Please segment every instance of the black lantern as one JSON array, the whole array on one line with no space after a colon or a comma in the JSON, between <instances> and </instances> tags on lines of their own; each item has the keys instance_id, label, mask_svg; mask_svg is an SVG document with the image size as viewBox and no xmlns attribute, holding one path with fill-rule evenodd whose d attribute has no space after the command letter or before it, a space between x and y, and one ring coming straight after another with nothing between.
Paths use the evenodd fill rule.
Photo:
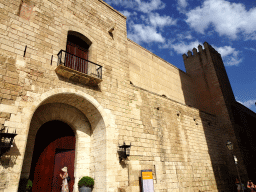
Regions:
<instances>
[{"instance_id":1,"label":"black lantern","mask_svg":"<svg viewBox=\"0 0 256 192\"><path fill-rule=\"evenodd\" d=\"M126 145L124 141L123 145L120 146L119 144L118 152L120 161L127 159L128 156L130 156L130 154L131 142L130 145Z\"/></svg>"},{"instance_id":2,"label":"black lantern","mask_svg":"<svg viewBox=\"0 0 256 192\"><path fill-rule=\"evenodd\" d=\"M3 130L5 129L1 129L0 132L1 130L0 135L0 157L5 153L9 151L12 146L13 148L13 142L14 138L17 134L16 135L16 131L15 129L15 133L8 133L8 129L6 133L3 133Z\"/></svg>"},{"instance_id":3,"label":"black lantern","mask_svg":"<svg viewBox=\"0 0 256 192\"><path fill-rule=\"evenodd\" d=\"M241 180L238 168L237 163L238 165L238 159L237 158L233 153L233 143L232 142L228 140L226 144L227 148L231 151L232 155L233 156L236 167L239 180L241 186L242 181L241 183ZM244 190L242 187L242 191L244 192Z\"/></svg>"},{"instance_id":4,"label":"black lantern","mask_svg":"<svg viewBox=\"0 0 256 192\"><path fill-rule=\"evenodd\" d=\"M238 160L236 156L234 156L234 160L235 164L238 164Z\"/></svg>"},{"instance_id":5,"label":"black lantern","mask_svg":"<svg viewBox=\"0 0 256 192\"><path fill-rule=\"evenodd\" d=\"M232 142L228 140L226 144L226 145L229 150L233 150L233 143Z\"/></svg>"}]
</instances>

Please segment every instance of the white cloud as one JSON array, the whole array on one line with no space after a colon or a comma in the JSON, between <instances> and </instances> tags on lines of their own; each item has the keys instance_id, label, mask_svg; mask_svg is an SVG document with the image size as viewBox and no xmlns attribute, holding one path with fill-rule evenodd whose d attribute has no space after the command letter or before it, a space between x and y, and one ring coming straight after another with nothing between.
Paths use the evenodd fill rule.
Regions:
<instances>
[{"instance_id":1,"label":"white cloud","mask_svg":"<svg viewBox=\"0 0 256 192\"><path fill-rule=\"evenodd\" d=\"M241 63L243 59L238 57L240 52L235 50L235 48L230 47L232 46L217 47L213 46L221 55L223 59L224 64L228 66L232 66L236 65L235 66L239 65L239 63Z\"/></svg>"},{"instance_id":2,"label":"white cloud","mask_svg":"<svg viewBox=\"0 0 256 192\"><path fill-rule=\"evenodd\" d=\"M173 25L176 25L177 22L178 21L173 19L169 16L161 16L157 13L153 13L149 14L149 20L151 24L152 25L156 27L158 26L161 27Z\"/></svg>"},{"instance_id":3,"label":"white cloud","mask_svg":"<svg viewBox=\"0 0 256 192\"><path fill-rule=\"evenodd\" d=\"M161 9L162 9L166 6L165 5L162 1L161 3L161 0L151 0L150 2L146 2L139 0L135 0L139 5L137 6L139 6L138 10L145 13L148 13L154 10Z\"/></svg>"},{"instance_id":4,"label":"white cloud","mask_svg":"<svg viewBox=\"0 0 256 192\"><path fill-rule=\"evenodd\" d=\"M238 101L236 101L242 104L248 108L252 108L254 105L255 107L256 99L254 100L249 100L244 102Z\"/></svg>"},{"instance_id":5,"label":"white cloud","mask_svg":"<svg viewBox=\"0 0 256 192\"><path fill-rule=\"evenodd\" d=\"M164 44L159 44L158 48L161 49L165 49L170 48L174 49L174 47L177 51L176 52L180 54L187 53L187 51L192 49L193 47L190 49L191 48L187 48L191 46L189 45L184 44L186 43L178 43L174 44L175 41L177 41L181 42L186 39L190 39L189 40L193 38L189 31L182 33L177 33L175 38L167 39L168 40L163 43ZM196 43L193 44L191 42L192 46L195 45L194 47L198 47L199 43L198 42L197 40ZM180 48L179 50L179 46L181 46ZM196 45L197 42L198 44ZM173 56L173 53L172 54Z\"/></svg>"},{"instance_id":6,"label":"white cloud","mask_svg":"<svg viewBox=\"0 0 256 192\"><path fill-rule=\"evenodd\" d=\"M124 11L118 11L121 13L125 16L127 17L127 19L132 16L137 16L137 12L133 11L135 12L130 12L126 10L122 10Z\"/></svg>"},{"instance_id":7,"label":"white cloud","mask_svg":"<svg viewBox=\"0 0 256 192\"><path fill-rule=\"evenodd\" d=\"M155 42L159 42L163 43L165 40L160 33L157 32L155 28L151 26L147 26L140 24L135 24L130 27L132 28L131 32L128 33L128 37L137 43L145 42L148 43Z\"/></svg>"},{"instance_id":8,"label":"white cloud","mask_svg":"<svg viewBox=\"0 0 256 192\"><path fill-rule=\"evenodd\" d=\"M240 32L244 32L246 37L256 31L256 8L252 8L247 11L244 5L240 3L231 3L227 1L223 0L205 0L202 6L194 9L186 13L187 17L188 17L186 21L190 26L200 33L204 34L204 31L208 28L211 23L217 32L221 35L226 35L233 39L237 38L237 34Z\"/></svg>"},{"instance_id":9,"label":"white cloud","mask_svg":"<svg viewBox=\"0 0 256 192\"><path fill-rule=\"evenodd\" d=\"M186 55L189 50L192 51L193 48L197 48L200 43L197 41L193 41L195 42L191 42L188 44L186 44L183 42L178 43L170 45L170 47L176 51L176 53L180 54L184 54L185 53Z\"/></svg>"},{"instance_id":10,"label":"white cloud","mask_svg":"<svg viewBox=\"0 0 256 192\"><path fill-rule=\"evenodd\" d=\"M220 53L222 57L224 57L233 53L234 51L235 53L235 48L230 47L232 46L217 47L214 46L216 50Z\"/></svg>"},{"instance_id":11,"label":"white cloud","mask_svg":"<svg viewBox=\"0 0 256 192\"><path fill-rule=\"evenodd\" d=\"M171 47L171 44L176 40L174 39L170 39L166 40L163 44L159 44L158 47L160 49L166 49Z\"/></svg>"},{"instance_id":12,"label":"white cloud","mask_svg":"<svg viewBox=\"0 0 256 192\"><path fill-rule=\"evenodd\" d=\"M118 11L128 18L131 14L132 16L132 13L126 10L122 11Z\"/></svg>"},{"instance_id":13,"label":"white cloud","mask_svg":"<svg viewBox=\"0 0 256 192\"><path fill-rule=\"evenodd\" d=\"M165 5L161 0L151 0L146 2L145 0L105 0L105 2L111 5L117 5L122 6L126 8L131 8L144 13L148 13L155 10L162 9L166 6Z\"/></svg>"},{"instance_id":14,"label":"white cloud","mask_svg":"<svg viewBox=\"0 0 256 192\"><path fill-rule=\"evenodd\" d=\"M228 66L237 66L243 61L242 57L241 59L238 59L236 55L232 55L234 56L231 56L225 59L224 57L223 61L224 59L224 64Z\"/></svg>"},{"instance_id":15,"label":"white cloud","mask_svg":"<svg viewBox=\"0 0 256 192\"><path fill-rule=\"evenodd\" d=\"M188 4L186 0L178 0L178 6L183 7L181 8L185 8Z\"/></svg>"},{"instance_id":16,"label":"white cloud","mask_svg":"<svg viewBox=\"0 0 256 192\"><path fill-rule=\"evenodd\" d=\"M177 0L177 5L178 3L177 7L177 10L182 13L185 14L186 12L186 10L185 10L188 4L186 0Z\"/></svg>"},{"instance_id":17,"label":"white cloud","mask_svg":"<svg viewBox=\"0 0 256 192\"><path fill-rule=\"evenodd\" d=\"M251 47L249 48L245 47L245 49L253 51L256 51L256 49L255 49Z\"/></svg>"},{"instance_id":18,"label":"white cloud","mask_svg":"<svg viewBox=\"0 0 256 192\"><path fill-rule=\"evenodd\" d=\"M177 38L177 40L191 39L193 38L191 34L189 34L191 33L187 31L183 33L182 31L182 33L178 33L176 34Z\"/></svg>"},{"instance_id":19,"label":"white cloud","mask_svg":"<svg viewBox=\"0 0 256 192\"><path fill-rule=\"evenodd\" d=\"M246 34L245 39L246 40L256 40L256 30L255 32L250 34Z\"/></svg>"},{"instance_id":20,"label":"white cloud","mask_svg":"<svg viewBox=\"0 0 256 192\"><path fill-rule=\"evenodd\" d=\"M151 24L149 22L149 18L145 15L142 14L140 17L142 21L143 21L147 24Z\"/></svg>"},{"instance_id":21,"label":"white cloud","mask_svg":"<svg viewBox=\"0 0 256 192\"><path fill-rule=\"evenodd\" d=\"M185 36L186 39L192 39L193 38L191 34L187 34L189 35Z\"/></svg>"}]
</instances>

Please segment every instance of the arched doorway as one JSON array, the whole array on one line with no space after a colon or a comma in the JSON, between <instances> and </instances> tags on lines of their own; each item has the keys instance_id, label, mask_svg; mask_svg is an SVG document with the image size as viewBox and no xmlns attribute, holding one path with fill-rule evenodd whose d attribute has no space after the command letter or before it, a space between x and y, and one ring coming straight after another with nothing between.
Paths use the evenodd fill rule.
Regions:
<instances>
[{"instance_id":1,"label":"arched doorway","mask_svg":"<svg viewBox=\"0 0 256 192\"><path fill-rule=\"evenodd\" d=\"M41 126L36 135L34 150L33 155L30 172L30 178L33 182L32 192L38 192L53 191L51 192L61 191L62 180L59 175L62 167L67 166L69 175L71 179L69 182L69 190L73 192L74 178L74 171L75 149L75 136L73 131L67 124L60 121L53 120L46 123Z\"/></svg>"},{"instance_id":2,"label":"arched doorway","mask_svg":"<svg viewBox=\"0 0 256 192\"><path fill-rule=\"evenodd\" d=\"M118 161L118 157L116 160L106 152L107 146L107 142L110 142L113 149L113 154L117 149L117 144L114 136L117 132L114 131L115 128L114 119L109 111L105 111L101 105L91 96L81 91L70 88L60 88L52 90L41 95L40 100L36 109L31 112L31 116L28 133L26 138L26 146L22 168L20 176L20 185L24 179L26 181L30 176L31 164L35 145L36 135L41 126L49 121L58 120L67 123L71 127L74 132L76 139L74 171L75 182L73 187L74 191L78 191L78 182L81 177L86 176L90 176L95 179L94 191L106 191L111 182L107 180L107 171L113 172L113 169L109 170L107 166L107 162L113 166L115 166ZM106 161L107 157L112 161ZM23 184L20 188L24 189ZM111 134L106 134L107 132L111 132Z\"/></svg>"}]
</instances>

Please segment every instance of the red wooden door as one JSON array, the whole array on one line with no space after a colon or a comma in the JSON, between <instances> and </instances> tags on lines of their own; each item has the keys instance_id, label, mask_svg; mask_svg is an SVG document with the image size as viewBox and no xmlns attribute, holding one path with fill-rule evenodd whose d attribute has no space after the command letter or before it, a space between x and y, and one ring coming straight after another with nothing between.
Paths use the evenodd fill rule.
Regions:
<instances>
[{"instance_id":1,"label":"red wooden door","mask_svg":"<svg viewBox=\"0 0 256 192\"><path fill-rule=\"evenodd\" d=\"M62 137L57 139L49 144L44 150L41 154L37 161L35 168L34 174L34 178L33 183L32 192L48 192L52 191L52 185L54 177L55 161L55 152L57 148L60 149L75 149L75 137L73 136L65 136L67 137ZM67 161L68 173L70 176L74 177L74 157L75 157L73 152L69 152L71 153L64 153L64 155L67 154L67 159L69 159L69 161ZM58 156L57 158L57 163L58 161Z\"/></svg>"},{"instance_id":2,"label":"red wooden door","mask_svg":"<svg viewBox=\"0 0 256 192\"><path fill-rule=\"evenodd\" d=\"M77 45L69 41L68 40L66 51L67 51L66 58L66 66L73 69L83 73L86 73L87 75L88 67L88 62L85 60L88 60L88 50Z\"/></svg>"},{"instance_id":3,"label":"red wooden door","mask_svg":"<svg viewBox=\"0 0 256 192\"><path fill-rule=\"evenodd\" d=\"M57 192L61 191L62 180L59 175L64 173L60 170L65 166L66 166L68 171L68 174L70 178L70 181L68 182L69 186L69 191L73 192L74 178L74 167L71 165L75 165L74 164L75 151L73 150L59 149L55 156L54 172L52 186L52 192Z\"/></svg>"},{"instance_id":4,"label":"red wooden door","mask_svg":"<svg viewBox=\"0 0 256 192\"><path fill-rule=\"evenodd\" d=\"M40 192L51 191L51 187L52 179L54 164L52 163L54 160L54 155L55 151L53 143L51 143L51 144L47 146L41 154L37 162L34 173L34 178L33 183L32 192Z\"/></svg>"}]
</instances>

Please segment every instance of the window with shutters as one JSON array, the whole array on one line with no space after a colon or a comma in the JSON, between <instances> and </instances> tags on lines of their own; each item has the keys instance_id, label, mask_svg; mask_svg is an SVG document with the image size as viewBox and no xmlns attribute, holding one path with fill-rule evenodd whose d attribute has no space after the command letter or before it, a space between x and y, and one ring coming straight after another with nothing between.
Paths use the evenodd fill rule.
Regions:
<instances>
[{"instance_id":1,"label":"window with shutters","mask_svg":"<svg viewBox=\"0 0 256 192\"><path fill-rule=\"evenodd\" d=\"M92 43L90 40L81 34L70 30L67 37L66 50L61 50L58 54L58 60L57 67L55 70L57 74L63 77L67 78L72 81L77 82L84 84L97 85L102 81L102 66L98 64L90 61L89 55L90 57L90 47Z\"/></svg>"},{"instance_id":2,"label":"window with shutters","mask_svg":"<svg viewBox=\"0 0 256 192\"><path fill-rule=\"evenodd\" d=\"M67 54L66 55L66 66L73 69L83 73L88 73L88 53L89 45L81 39L80 38L73 35L68 35L66 50Z\"/></svg>"}]
</instances>

